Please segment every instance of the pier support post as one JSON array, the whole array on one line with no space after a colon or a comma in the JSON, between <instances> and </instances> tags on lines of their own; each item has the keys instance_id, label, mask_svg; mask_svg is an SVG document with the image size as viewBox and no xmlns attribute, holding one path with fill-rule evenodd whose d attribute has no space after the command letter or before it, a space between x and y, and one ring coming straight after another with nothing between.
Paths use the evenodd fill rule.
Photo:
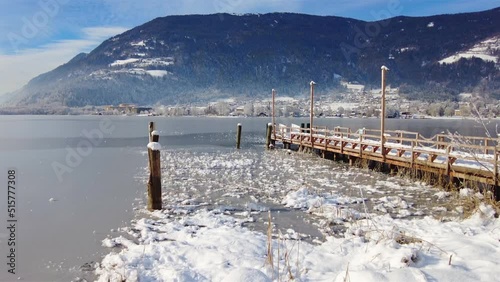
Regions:
<instances>
[{"instance_id":1,"label":"pier support post","mask_svg":"<svg viewBox=\"0 0 500 282\"><path fill-rule=\"evenodd\" d=\"M356 159L355 157L350 156L348 157L349 161L349 165L351 166L354 166Z\"/></svg>"},{"instance_id":2,"label":"pier support post","mask_svg":"<svg viewBox=\"0 0 500 282\"><path fill-rule=\"evenodd\" d=\"M494 192L494 196L496 201L500 201L500 189L498 181L499 176L498 173L498 149L497 145L495 145L494 152L494 172L493 170L494 178L494 188L493 186Z\"/></svg>"},{"instance_id":3,"label":"pier support post","mask_svg":"<svg viewBox=\"0 0 500 282\"><path fill-rule=\"evenodd\" d=\"M392 175L396 175L397 173L397 166L392 164L389 164L389 174Z\"/></svg>"},{"instance_id":4,"label":"pier support post","mask_svg":"<svg viewBox=\"0 0 500 282\"><path fill-rule=\"evenodd\" d=\"M236 145L237 149L240 149L241 145L241 138L242 126L239 122L237 125L237 130Z\"/></svg>"},{"instance_id":5,"label":"pier support post","mask_svg":"<svg viewBox=\"0 0 500 282\"><path fill-rule=\"evenodd\" d=\"M149 142L152 142L152 133L155 129L155 125L154 122L149 122L149 127L148 125L149 133Z\"/></svg>"},{"instance_id":6,"label":"pier support post","mask_svg":"<svg viewBox=\"0 0 500 282\"><path fill-rule=\"evenodd\" d=\"M499 175L498 174L498 153L499 153L497 149L499 147L495 146L494 153L494 185L497 186L499 185L498 180Z\"/></svg>"},{"instance_id":7,"label":"pier support post","mask_svg":"<svg viewBox=\"0 0 500 282\"><path fill-rule=\"evenodd\" d=\"M269 123L267 124L266 137L266 149L268 150L270 149L271 141L272 125L273 124Z\"/></svg>"},{"instance_id":8,"label":"pier support post","mask_svg":"<svg viewBox=\"0 0 500 282\"><path fill-rule=\"evenodd\" d=\"M153 130L150 135L151 137L151 142L147 145L148 149L149 165L150 173L147 185L148 189L148 210L161 210L162 208L161 189L161 162L160 151L161 147L159 143L159 135Z\"/></svg>"}]
</instances>

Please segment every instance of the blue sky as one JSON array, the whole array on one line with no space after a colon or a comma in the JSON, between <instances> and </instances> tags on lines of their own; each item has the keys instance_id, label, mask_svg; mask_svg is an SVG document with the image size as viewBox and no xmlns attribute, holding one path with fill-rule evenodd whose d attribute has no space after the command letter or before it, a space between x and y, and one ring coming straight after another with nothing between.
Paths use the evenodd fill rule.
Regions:
<instances>
[{"instance_id":1,"label":"blue sky","mask_svg":"<svg viewBox=\"0 0 500 282\"><path fill-rule=\"evenodd\" d=\"M294 12L321 15L330 15L355 18L370 21L377 20L381 17L389 17L401 15L414 16L424 16L440 14L479 11L494 8L500 6L500 0L328 0L141 0L0 0L0 74L0 94L20 88L36 75L50 70L66 62L78 53L90 51L107 38L160 16L192 14L208 14L220 12L243 13Z\"/></svg>"}]
</instances>

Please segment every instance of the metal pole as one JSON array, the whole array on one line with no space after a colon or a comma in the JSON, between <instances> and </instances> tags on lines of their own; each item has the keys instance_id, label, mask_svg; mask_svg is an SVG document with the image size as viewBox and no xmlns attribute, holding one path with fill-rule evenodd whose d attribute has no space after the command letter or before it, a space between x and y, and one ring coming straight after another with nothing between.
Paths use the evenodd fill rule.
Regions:
<instances>
[{"instance_id":1,"label":"metal pole","mask_svg":"<svg viewBox=\"0 0 500 282\"><path fill-rule=\"evenodd\" d=\"M272 89L272 116L273 134L273 138L275 141L276 137L276 131L275 114L275 93L276 93L275 89Z\"/></svg>"},{"instance_id":2,"label":"metal pole","mask_svg":"<svg viewBox=\"0 0 500 282\"><path fill-rule=\"evenodd\" d=\"M385 135L384 137L385 131L385 118L386 114L385 101L385 95L386 81L385 83L386 71L390 70L385 66L381 66L381 81L382 95L381 108L382 106L381 113L381 151L383 159L383 162L385 162L386 158L384 151L385 151L384 145L385 141Z\"/></svg>"},{"instance_id":3,"label":"metal pole","mask_svg":"<svg viewBox=\"0 0 500 282\"><path fill-rule=\"evenodd\" d=\"M313 110L314 104L314 85L317 84L313 81L311 81L310 84L310 98L311 102L310 107L310 136L311 146L313 146L312 141L313 143L313 129L312 131L313 126L313 122L314 108Z\"/></svg>"}]
</instances>

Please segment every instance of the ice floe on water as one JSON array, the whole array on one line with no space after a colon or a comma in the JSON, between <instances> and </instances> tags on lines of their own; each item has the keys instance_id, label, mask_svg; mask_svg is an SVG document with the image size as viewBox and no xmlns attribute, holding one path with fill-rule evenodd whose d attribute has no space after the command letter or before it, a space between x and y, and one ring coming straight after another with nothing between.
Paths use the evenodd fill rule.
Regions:
<instances>
[{"instance_id":1,"label":"ice floe on water","mask_svg":"<svg viewBox=\"0 0 500 282\"><path fill-rule=\"evenodd\" d=\"M220 149L212 151L171 150L162 151L163 199L164 210L151 213L144 210L145 204L142 199L135 203L139 216L130 224L102 242L111 251L99 264L95 272L99 281L374 281L494 281L500 274L500 226L495 209L482 203L470 219L461 219L466 208L460 205L460 197L429 187L424 184L367 170L354 168L308 155L278 151L243 150L238 151ZM474 191L464 190L459 194L474 195Z\"/></svg>"}]
</instances>

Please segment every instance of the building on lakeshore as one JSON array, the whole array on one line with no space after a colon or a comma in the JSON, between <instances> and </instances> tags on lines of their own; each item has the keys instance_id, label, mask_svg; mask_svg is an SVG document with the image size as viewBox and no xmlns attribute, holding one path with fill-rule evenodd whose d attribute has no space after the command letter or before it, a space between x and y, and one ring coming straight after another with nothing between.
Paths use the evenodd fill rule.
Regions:
<instances>
[{"instance_id":1,"label":"building on lakeshore","mask_svg":"<svg viewBox=\"0 0 500 282\"><path fill-rule=\"evenodd\" d=\"M109 105L108 106L104 106L104 108L106 112L113 112L118 111L118 113L127 114L137 114L145 112L149 112L153 109L150 107L139 107L134 104L132 104L122 103L117 106Z\"/></svg>"}]
</instances>

